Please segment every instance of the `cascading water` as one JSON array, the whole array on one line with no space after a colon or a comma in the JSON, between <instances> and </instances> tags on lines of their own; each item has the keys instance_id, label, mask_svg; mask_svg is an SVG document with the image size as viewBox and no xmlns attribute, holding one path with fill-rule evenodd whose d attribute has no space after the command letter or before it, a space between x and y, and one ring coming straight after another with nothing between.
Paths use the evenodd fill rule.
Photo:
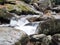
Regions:
<instances>
[{"instance_id":1,"label":"cascading water","mask_svg":"<svg viewBox=\"0 0 60 45\"><path fill-rule=\"evenodd\" d=\"M40 22L30 22L25 18L30 16L25 16L27 17L23 17L16 20L15 18L12 18L10 22L10 26L14 27L14 28L22 30L28 34L29 35L35 34L36 33L36 29L39 23Z\"/></svg>"}]
</instances>

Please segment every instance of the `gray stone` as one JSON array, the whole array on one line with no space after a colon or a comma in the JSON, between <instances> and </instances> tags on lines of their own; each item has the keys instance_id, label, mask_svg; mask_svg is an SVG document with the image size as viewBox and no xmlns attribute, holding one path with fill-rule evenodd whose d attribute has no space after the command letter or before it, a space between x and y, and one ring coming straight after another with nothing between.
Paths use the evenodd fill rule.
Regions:
<instances>
[{"instance_id":1,"label":"gray stone","mask_svg":"<svg viewBox=\"0 0 60 45\"><path fill-rule=\"evenodd\" d=\"M39 7L39 9L43 11L49 7L51 7L51 1L49 0L40 0L38 1Z\"/></svg>"},{"instance_id":2,"label":"gray stone","mask_svg":"<svg viewBox=\"0 0 60 45\"><path fill-rule=\"evenodd\" d=\"M60 34L54 34L52 37L52 45L60 45Z\"/></svg>"},{"instance_id":3,"label":"gray stone","mask_svg":"<svg viewBox=\"0 0 60 45\"><path fill-rule=\"evenodd\" d=\"M0 27L0 45L24 45L22 44L26 45L26 44L28 41L28 37L26 33L20 30L8 27Z\"/></svg>"},{"instance_id":4,"label":"gray stone","mask_svg":"<svg viewBox=\"0 0 60 45\"><path fill-rule=\"evenodd\" d=\"M49 45L52 41L52 37L49 35L45 37L42 39L41 45Z\"/></svg>"},{"instance_id":5,"label":"gray stone","mask_svg":"<svg viewBox=\"0 0 60 45\"><path fill-rule=\"evenodd\" d=\"M57 16L56 17L53 16L52 18L49 19L48 17L45 21L43 17L43 20L42 20L43 22L39 24L39 26L37 27L37 29L40 34L44 33L43 34L47 34L47 35L49 34L49 35L53 35L57 33L60 33L60 19L59 18L57 18ZM54 18L53 18L54 17Z\"/></svg>"}]
</instances>

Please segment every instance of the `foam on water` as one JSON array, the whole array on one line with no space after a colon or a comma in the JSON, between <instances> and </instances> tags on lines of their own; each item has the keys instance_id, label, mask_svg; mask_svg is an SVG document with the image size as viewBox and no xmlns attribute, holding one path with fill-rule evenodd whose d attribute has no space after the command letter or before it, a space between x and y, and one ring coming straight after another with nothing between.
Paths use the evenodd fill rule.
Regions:
<instances>
[{"instance_id":1,"label":"foam on water","mask_svg":"<svg viewBox=\"0 0 60 45\"><path fill-rule=\"evenodd\" d=\"M13 18L10 23L10 26L14 26L14 28L22 30L28 34L29 35L35 34L36 33L36 29L38 25L38 23L37 22L33 23L31 23L25 18L21 18L17 20L13 20Z\"/></svg>"}]
</instances>

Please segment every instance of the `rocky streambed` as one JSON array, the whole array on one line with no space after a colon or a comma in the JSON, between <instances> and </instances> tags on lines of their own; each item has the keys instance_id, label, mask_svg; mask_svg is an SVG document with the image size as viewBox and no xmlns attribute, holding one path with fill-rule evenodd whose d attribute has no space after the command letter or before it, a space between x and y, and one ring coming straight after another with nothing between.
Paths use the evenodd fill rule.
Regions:
<instances>
[{"instance_id":1,"label":"rocky streambed","mask_svg":"<svg viewBox=\"0 0 60 45\"><path fill-rule=\"evenodd\" d=\"M60 36L59 32L60 33L60 30L59 29L60 29L59 23L60 24L60 21L59 21L59 15L54 16L56 15L48 16L48 17L47 16L38 16L38 15L33 15L32 17L31 15L27 15L27 16L26 15L20 16L19 18L16 19L16 18L13 17L12 19L11 19L9 24L2 24L2 25L0 25L2 27L5 29L4 27L6 27L9 28L10 27L10 28L14 28L14 30L16 29L18 31L19 30L20 31L20 30L24 32L24 34L21 35L23 35L26 34L27 35L27 43L25 43L26 45L34 45L35 43L36 45L55 45L56 42L56 45L59 45L60 42L59 42L59 39L60 39L59 35ZM22 40L23 41L26 39L24 36L25 39ZM15 34L13 30L12 33L14 33ZM23 45L24 45L24 42L23 42ZM18 32L15 32L18 33ZM36 17L34 18L34 17ZM57 41L55 42L55 41ZM33 19L32 18L33 18ZM1 30L2 30L2 29ZM7 29L8 30L8 29ZM9 32L8 33L9 33ZM12 34L13 35L13 34ZM16 36L17 37L17 36ZM20 39L20 38L19 39ZM21 42L22 43L22 42ZM22 44L21 44L22 45Z\"/></svg>"},{"instance_id":2,"label":"rocky streambed","mask_svg":"<svg viewBox=\"0 0 60 45\"><path fill-rule=\"evenodd\" d=\"M56 7L51 6L53 5L50 0L45 0L47 1L43 0L0 0L0 45L60 45L60 6L59 5Z\"/></svg>"}]
</instances>

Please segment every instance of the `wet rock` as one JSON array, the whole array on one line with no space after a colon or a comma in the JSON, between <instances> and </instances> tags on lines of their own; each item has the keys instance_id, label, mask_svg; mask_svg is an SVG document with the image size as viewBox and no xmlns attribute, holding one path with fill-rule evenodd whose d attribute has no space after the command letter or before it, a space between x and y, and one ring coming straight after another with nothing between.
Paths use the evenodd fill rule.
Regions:
<instances>
[{"instance_id":1,"label":"wet rock","mask_svg":"<svg viewBox=\"0 0 60 45\"><path fill-rule=\"evenodd\" d=\"M35 17L28 18L28 21L31 22L35 22L40 21L40 19L36 17Z\"/></svg>"},{"instance_id":2,"label":"wet rock","mask_svg":"<svg viewBox=\"0 0 60 45\"><path fill-rule=\"evenodd\" d=\"M49 35L45 37L42 39L41 45L50 45L50 44L52 41L52 36Z\"/></svg>"},{"instance_id":3,"label":"wet rock","mask_svg":"<svg viewBox=\"0 0 60 45\"><path fill-rule=\"evenodd\" d=\"M53 40L55 40L56 42L60 42L60 34L55 34L52 36Z\"/></svg>"},{"instance_id":4,"label":"wet rock","mask_svg":"<svg viewBox=\"0 0 60 45\"><path fill-rule=\"evenodd\" d=\"M39 33L47 34L48 35L53 35L57 33L60 33L60 25L59 27L60 23L60 20L59 22L60 19L57 19L55 18L56 19L52 18L50 19L48 19L39 24L38 28L37 29Z\"/></svg>"},{"instance_id":5,"label":"wet rock","mask_svg":"<svg viewBox=\"0 0 60 45\"><path fill-rule=\"evenodd\" d=\"M52 37L52 41L51 45L60 45L60 34L54 34Z\"/></svg>"},{"instance_id":6,"label":"wet rock","mask_svg":"<svg viewBox=\"0 0 60 45\"><path fill-rule=\"evenodd\" d=\"M38 10L34 10L36 9L31 5L29 5L21 1L20 2L18 1L16 2L17 6L17 8L18 6L20 10L21 9L23 13L21 14L25 13L26 14L38 14L40 13L36 11Z\"/></svg>"},{"instance_id":7,"label":"wet rock","mask_svg":"<svg viewBox=\"0 0 60 45\"><path fill-rule=\"evenodd\" d=\"M28 40L28 35L24 32L20 30L8 27L0 27L0 45L24 45L22 44L26 45L29 39Z\"/></svg>"},{"instance_id":8,"label":"wet rock","mask_svg":"<svg viewBox=\"0 0 60 45\"><path fill-rule=\"evenodd\" d=\"M57 14L58 13L60 12L60 6L58 6L50 9L54 12L54 10Z\"/></svg>"},{"instance_id":9,"label":"wet rock","mask_svg":"<svg viewBox=\"0 0 60 45\"><path fill-rule=\"evenodd\" d=\"M44 37L46 37L46 35L44 34L32 34L34 35L30 35L30 43L37 45L41 45L41 43Z\"/></svg>"},{"instance_id":10,"label":"wet rock","mask_svg":"<svg viewBox=\"0 0 60 45\"><path fill-rule=\"evenodd\" d=\"M10 22L10 20L2 17L0 17L0 25L3 24L9 24Z\"/></svg>"},{"instance_id":11,"label":"wet rock","mask_svg":"<svg viewBox=\"0 0 60 45\"><path fill-rule=\"evenodd\" d=\"M48 35L42 34L37 34L35 35L31 35L30 37L31 39L30 40L31 42L36 44L37 45L49 45L52 41L52 36L50 35L46 36Z\"/></svg>"},{"instance_id":12,"label":"wet rock","mask_svg":"<svg viewBox=\"0 0 60 45\"><path fill-rule=\"evenodd\" d=\"M41 40L47 35L43 34L37 34L35 35L30 35L30 39L31 37L30 41L36 42L40 41L39 42L43 41Z\"/></svg>"},{"instance_id":13,"label":"wet rock","mask_svg":"<svg viewBox=\"0 0 60 45\"><path fill-rule=\"evenodd\" d=\"M7 9L5 8L1 8L0 11L0 17L7 18L5 19L10 19L14 16L5 10Z\"/></svg>"},{"instance_id":14,"label":"wet rock","mask_svg":"<svg viewBox=\"0 0 60 45\"><path fill-rule=\"evenodd\" d=\"M39 17L42 15L32 15L34 16L30 15L31 16L27 15L29 16L26 18L29 22L37 22L41 21L42 18Z\"/></svg>"},{"instance_id":15,"label":"wet rock","mask_svg":"<svg viewBox=\"0 0 60 45\"><path fill-rule=\"evenodd\" d=\"M41 11L44 11L45 9L50 8L52 7L51 2L50 0L40 0L37 2L37 6L36 4L34 4L37 9Z\"/></svg>"}]
</instances>

